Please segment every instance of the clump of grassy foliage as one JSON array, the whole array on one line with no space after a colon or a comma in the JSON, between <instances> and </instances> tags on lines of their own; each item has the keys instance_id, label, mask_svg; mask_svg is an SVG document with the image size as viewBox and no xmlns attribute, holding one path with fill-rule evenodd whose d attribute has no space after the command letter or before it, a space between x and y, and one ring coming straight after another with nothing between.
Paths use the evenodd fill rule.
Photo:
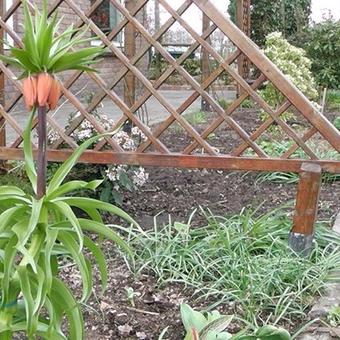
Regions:
<instances>
[{"instance_id":1,"label":"clump of grassy foliage","mask_svg":"<svg viewBox=\"0 0 340 340\"><path fill-rule=\"evenodd\" d=\"M210 298L218 304L229 303L234 304L235 314L256 324L277 323L305 316L315 297L319 295L332 275L334 280L340 279L334 272L340 265L340 237L324 225L318 225L313 250L308 258L299 255L289 248L287 239L291 224L285 208L260 216L255 212L244 210L239 214L230 217L214 216L210 213L205 212L206 224L193 229L190 218L188 223L170 223L162 227L155 223L154 228L142 235L131 231L130 242L136 249L139 272L146 270L151 271L161 284L169 282L178 282L194 287L198 298Z\"/></svg>"}]
</instances>

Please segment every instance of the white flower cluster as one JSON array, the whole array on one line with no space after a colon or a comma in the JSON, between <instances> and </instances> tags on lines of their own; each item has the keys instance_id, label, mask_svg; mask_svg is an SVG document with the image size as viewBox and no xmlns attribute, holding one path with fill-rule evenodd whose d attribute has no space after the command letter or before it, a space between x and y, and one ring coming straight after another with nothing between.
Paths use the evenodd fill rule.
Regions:
<instances>
[{"instance_id":1,"label":"white flower cluster","mask_svg":"<svg viewBox=\"0 0 340 340\"><path fill-rule=\"evenodd\" d=\"M139 127L136 126L132 128L131 133L133 137L139 137L143 142L147 140L147 138L143 132L141 131Z\"/></svg>"},{"instance_id":2,"label":"white flower cluster","mask_svg":"<svg viewBox=\"0 0 340 340\"><path fill-rule=\"evenodd\" d=\"M59 140L60 137L59 133L53 130L51 131L50 131L47 137L48 143L51 144L52 144L58 140Z\"/></svg>"},{"instance_id":3,"label":"white flower cluster","mask_svg":"<svg viewBox=\"0 0 340 340\"><path fill-rule=\"evenodd\" d=\"M129 181L135 188L143 186L148 180L149 174L144 171L146 170L142 167L137 168L126 165L109 165L102 169L107 179L111 182L114 189L118 190L123 181L126 182L126 178L129 178ZM147 139L144 133L137 127L133 127L131 131L131 135L124 131L120 130L113 135L114 140L126 151L135 151L137 148L139 143L143 142ZM75 131L71 135L77 143L81 143L94 136L98 133L93 126L88 120L84 120ZM114 127L114 121L106 116L94 112L93 116L105 131L111 131ZM60 138L59 133L52 131L48 136L49 143L52 143ZM79 111L76 115L70 116L69 123L71 123L74 118L80 116ZM122 181L122 174L126 175Z\"/></svg>"},{"instance_id":4,"label":"white flower cluster","mask_svg":"<svg viewBox=\"0 0 340 340\"><path fill-rule=\"evenodd\" d=\"M113 165L109 165L105 171L106 176L111 182L115 182L118 181L122 173L126 171L127 167L126 165L116 165L118 166Z\"/></svg>"},{"instance_id":5,"label":"white flower cluster","mask_svg":"<svg viewBox=\"0 0 340 340\"><path fill-rule=\"evenodd\" d=\"M129 135L129 134L124 131L118 131L113 137L117 143L118 144L125 150L128 151L132 151L136 150L136 145L134 141Z\"/></svg>"},{"instance_id":6,"label":"white flower cluster","mask_svg":"<svg viewBox=\"0 0 340 340\"><path fill-rule=\"evenodd\" d=\"M305 51L290 44L287 40L282 37L282 33L275 32L270 34L266 38L266 45L264 52L283 73L311 100L317 99L318 95L316 83L311 71L311 61L306 56ZM268 84L262 92L263 98L273 105L279 105L282 99L281 95L272 84Z\"/></svg>"},{"instance_id":7,"label":"white flower cluster","mask_svg":"<svg viewBox=\"0 0 340 340\"><path fill-rule=\"evenodd\" d=\"M133 182L135 186L140 187L144 185L147 181L149 177L149 174L144 171L146 170L142 167L140 167L136 170L134 170L134 173L132 177Z\"/></svg>"},{"instance_id":8,"label":"white flower cluster","mask_svg":"<svg viewBox=\"0 0 340 340\"><path fill-rule=\"evenodd\" d=\"M72 133L72 137L78 142L83 142L88 139L97 134L96 130L95 129L92 124L88 120L84 120L76 130ZM98 122L105 130L105 131L109 131L113 128L114 124L114 122L111 118L110 120L106 115L102 115L97 114L93 115Z\"/></svg>"}]
</instances>

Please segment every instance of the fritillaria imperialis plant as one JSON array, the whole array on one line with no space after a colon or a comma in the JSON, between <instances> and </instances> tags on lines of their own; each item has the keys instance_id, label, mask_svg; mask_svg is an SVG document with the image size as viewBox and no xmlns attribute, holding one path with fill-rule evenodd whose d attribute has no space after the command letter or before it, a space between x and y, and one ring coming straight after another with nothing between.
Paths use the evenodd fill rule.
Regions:
<instances>
[{"instance_id":1,"label":"fritillaria imperialis plant","mask_svg":"<svg viewBox=\"0 0 340 340\"><path fill-rule=\"evenodd\" d=\"M114 242L131 255L129 248L123 240L111 229L103 223L100 211L105 211L119 216L130 223L135 223L124 211L112 205L93 199L75 196L75 191L81 189L95 190L102 182L95 180L90 182L80 181L63 182L84 150L100 137L96 136L87 140L58 169L47 187L41 177L46 173L45 155L46 151L46 107L54 108L59 98L59 84L52 74L67 69L91 70L88 66L101 50L97 48L82 49L76 52L70 52L70 48L85 41L81 37L84 33L78 33L78 38L71 38L76 33L71 27L58 36L56 15L49 21L47 17L47 8L45 0L42 12L35 10L35 21L32 17L26 4L24 4L25 22L24 49L11 48L11 57L1 56L1 60L16 66L22 70L24 79L23 92L28 109L32 109L24 135L24 152L26 173L31 183L34 194L26 193L19 187L11 186L0 186L0 340L12 339L17 332L25 334L30 339L42 338L79 340L84 338L84 328L80 304L89 300L93 287L92 265L98 265L103 291L106 287L108 274L104 255L100 245L94 241L94 236L100 236L100 243L104 238ZM60 256L70 259L77 267L82 281L82 297L78 302L67 285L60 277ZM39 129L38 174L34 164L31 137L32 123L36 110L38 106ZM80 219L74 212L75 208L83 213Z\"/></svg>"}]
</instances>

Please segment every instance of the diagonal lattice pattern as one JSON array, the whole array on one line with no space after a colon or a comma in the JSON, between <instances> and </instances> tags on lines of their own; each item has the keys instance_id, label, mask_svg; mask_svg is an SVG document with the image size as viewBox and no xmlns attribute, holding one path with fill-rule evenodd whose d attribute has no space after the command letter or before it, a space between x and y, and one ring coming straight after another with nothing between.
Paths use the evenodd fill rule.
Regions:
<instances>
[{"instance_id":1,"label":"diagonal lattice pattern","mask_svg":"<svg viewBox=\"0 0 340 340\"><path fill-rule=\"evenodd\" d=\"M89 1L85 9L83 0L57 0L49 5L49 15L58 9L67 8L75 28L85 27L88 31L89 36L95 36L97 43L102 44L106 50L121 66L110 78L105 73L86 74L87 81L97 88L96 92L88 102L84 103L74 89L77 83L85 77L82 71L73 72L62 75L63 82L60 103L71 106L77 113L69 124L62 124L56 114L48 113L47 119L50 130L57 134L58 138L51 144L50 159L63 160L77 144L72 135L83 122L87 122L99 133L108 132L91 112L99 109L104 102L110 101L120 113L109 131L116 131L128 123L139 128L146 137L135 153L125 152L115 140L107 136L96 144L83 159L92 162L124 162L137 164L196 166L203 167L205 161L209 160L218 167L266 169L270 170L277 167L298 169L302 160L294 160L294 154L300 149L308 160L320 162L329 171L340 171L338 162L331 160L321 160L308 142L317 135L328 142L334 150L340 153L340 135L336 130L260 51L254 44L208 1L198 0L183 0L182 5L176 9L166 0L158 0L169 17L156 32L151 32L143 21L149 0L130 0L127 7L119 0L103 0ZM23 137L23 128L12 114L22 105L21 82L15 79L15 72L3 63L0 63L1 76L5 79L6 86L11 83L12 94L0 106L0 117L5 126L13 130L16 137L0 147L0 158L19 158ZM278 162L274 167L270 158L259 142L265 137L273 126L277 126L285 137L292 143L291 147L280 156L283 162ZM176 60L162 44L162 39L175 24L180 26L190 38L192 42L188 49ZM269 116L251 131L247 131L235 117L240 107L250 98L260 109ZM202 53L207 52L216 66L207 78L201 80L189 74L183 64L195 53ZM234 85L241 87L242 93L224 108L210 90L222 75L228 75ZM20 0L15 0L0 19L1 31L17 46L22 46L21 35L10 23L22 13L22 5ZM175 74L179 75L190 88L190 95L181 103L174 105L164 95L160 88ZM184 115L198 99L203 99L212 109L214 113L202 131L196 128ZM111 6L119 13L119 19L112 31L105 34L92 19L99 7L105 1L109 1ZM220 154L208 139L215 132L224 125L236 135L239 141L228 154ZM152 83L139 66L150 50L155 51L164 61L166 66L164 72ZM136 113L151 99L155 100L165 114L165 119L155 126L149 127ZM162 138L174 124L179 125L186 137L186 144L179 153L171 152ZM285 99L279 107L273 108L261 97L259 90L263 84L269 82L274 85ZM210 18L212 24L201 33L197 32L185 17L186 13L193 8ZM256 79L250 84L238 73L236 65L240 58L248 60L258 70ZM134 82L141 87L140 93L128 103L117 88L126 82L127 77L133 77ZM287 110L292 110L308 122L308 126L302 133L286 122L282 117ZM216 30L224 35L233 47L230 53L222 56L218 50L211 42L211 38ZM126 35L128 26L141 45L130 54L125 47L117 44L117 37ZM198 154L204 152L204 163ZM176 157L176 164L169 164ZM37 121L33 121L33 130ZM229 159L230 165L226 164Z\"/></svg>"}]
</instances>

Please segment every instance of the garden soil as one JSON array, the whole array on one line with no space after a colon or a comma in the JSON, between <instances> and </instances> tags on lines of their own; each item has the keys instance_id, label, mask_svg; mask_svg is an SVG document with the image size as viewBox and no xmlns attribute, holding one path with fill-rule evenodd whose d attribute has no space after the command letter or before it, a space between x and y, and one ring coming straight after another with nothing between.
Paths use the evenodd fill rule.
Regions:
<instances>
[{"instance_id":1,"label":"garden soil","mask_svg":"<svg viewBox=\"0 0 340 340\"><path fill-rule=\"evenodd\" d=\"M149 182L138 191L125 193L123 207L144 228L152 227L157 214L157 224L167 223L170 216L172 221L186 222L193 210L198 209L193 220L197 228L204 223L204 217L200 211L200 207L219 215L234 214L238 213L243 209L257 209L259 213L264 213L288 203L293 211L293 202L296 192L297 184L281 184L270 182L259 183L258 173L230 172L203 170L148 168ZM196 307L208 306L214 301L198 301L194 291L179 284L169 284L160 287L157 283L156 278L147 273L135 277L129 270L128 266L116 252L115 248L108 245L106 249L108 256L110 276L109 288L103 297L97 296L84 306L87 335L86 339L157 339L163 330L169 327L164 339L183 340L183 330L180 319L179 308L180 303L186 302ZM319 220L331 220L340 211L340 181L323 184L320 199ZM227 149L239 143L236 134L226 127L222 127L213 137L218 149ZM163 141L170 149L175 150L190 140L177 126L163 135ZM249 133L260 123L251 110L244 110L235 117ZM79 276L71 266L63 272L76 289L80 289ZM126 287L132 287L136 295L133 302L127 298ZM232 305L223 305L218 308L223 313L232 313ZM206 127L207 122L202 122L197 128L201 131ZM113 217L106 216L108 222L117 223ZM287 324L288 328L295 326L303 320L295 320L295 325ZM337 113L329 113L328 117L332 121Z\"/></svg>"}]
</instances>

